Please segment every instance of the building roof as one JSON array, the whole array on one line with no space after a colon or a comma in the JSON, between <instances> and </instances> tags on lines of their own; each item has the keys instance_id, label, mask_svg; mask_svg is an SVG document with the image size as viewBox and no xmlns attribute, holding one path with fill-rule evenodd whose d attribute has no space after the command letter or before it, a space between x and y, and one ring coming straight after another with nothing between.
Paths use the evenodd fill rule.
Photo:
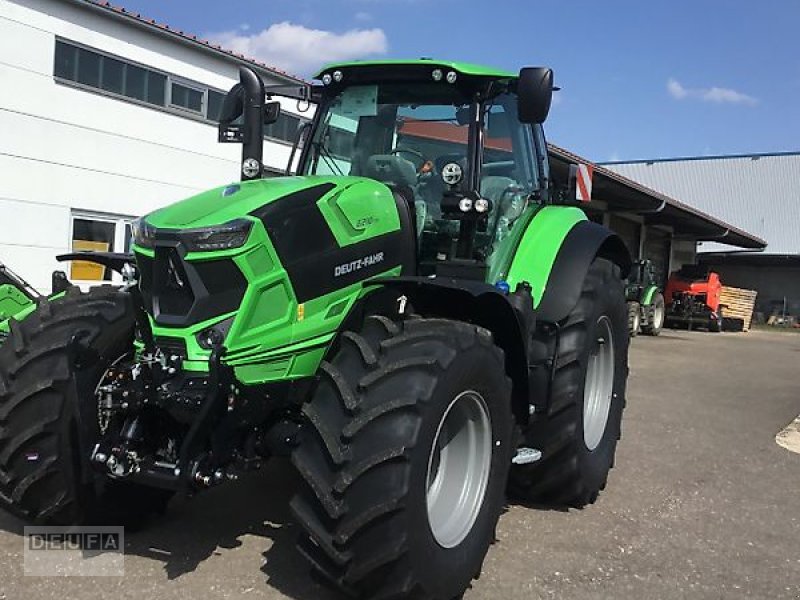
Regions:
<instances>
[{"instance_id":1,"label":"building roof","mask_svg":"<svg viewBox=\"0 0 800 600\"><path fill-rule=\"evenodd\" d=\"M604 166L618 174L626 176L664 193L679 197L697 208L764 238L768 243L767 254L800 254L800 152L706 157L609 163ZM724 247L715 244L704 247L702 251L725 251Z\"/></svg>"},{"instance_id":2,"label":"building roof","mask_svg":"<svg viewBox=\"0 0 800 600\"><path fill-rule=\"evenodd\" d=\"M700 241L718 241L725 240L726 244L754 250L762 250L766 245L766 241L748 230L738 227L697 207L676 199L689 200L685 195L664 193L599 164L594 164L592 197L607 202L609 212L626 212L641 215L648 225L664 225L673 227L676 237L684 237ZM562 181L566 180L569 165L577 163L593 164L588 160L555 145L548 144L553 176Z\"/></svg>"},{"instance_id":3,"label":"building roof","mask_svg":"<svg viewBox=\"0 0 800 600\"><path fill-rule=\"evenodd\" d=\"M68 0L74 4L100 12L114 18L122 19L131 24L140 27L178 42L183 43L238 63L256 67L268 71L276 77L294 82L306 83L304 79L258 60L230 50L194 35L172 27L167 24L157 22L140 14L112 4L104 0Z\"/></svg>"}]
</instances>

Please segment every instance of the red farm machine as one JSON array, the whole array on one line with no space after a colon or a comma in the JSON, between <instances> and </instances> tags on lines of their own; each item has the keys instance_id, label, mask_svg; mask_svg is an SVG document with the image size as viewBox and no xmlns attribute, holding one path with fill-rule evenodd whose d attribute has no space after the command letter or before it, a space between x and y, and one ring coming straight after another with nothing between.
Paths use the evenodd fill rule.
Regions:
<instances>
[{"instance_id":1,"label":"red farm machine","mask_svg":"<svg viewBox=\"0 0 800 600\"><path fill-rule=\"evenodd\" d=\"M670 327L675 327L684 325L690 329L696 326L707 329L712 332L720 332L722 328L723 318L722 314L723 306L720 302L722 285L718 274L701 265L683 265L681 269L671 274L666 286L665 297L667 302L665 323Z\"/></svg>"}]
</instances>

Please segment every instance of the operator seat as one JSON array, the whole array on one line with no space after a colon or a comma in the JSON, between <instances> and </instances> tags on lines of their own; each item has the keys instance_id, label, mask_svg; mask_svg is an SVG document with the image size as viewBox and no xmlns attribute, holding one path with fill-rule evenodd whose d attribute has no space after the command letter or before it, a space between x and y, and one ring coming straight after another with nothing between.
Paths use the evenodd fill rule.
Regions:
<instances>
[{"instance_id":1,"label":"operator seat","mask_svg":"<svg viewBox=\"0 0 800 600\"><path fill-rule=\"evenodd\" d=\"M417 182L417 174L413 163L401 157L394 155L372 155L367 160L363 175L366 177L397 186L407 186L415 189Z\"/></svg>"},{"instance_id":2,"label":"operator seat","mask_svg":"<svg viewBox=\"0 0 800 600\"><path fill-rule=\"evenodd\" d=\"M489 216L489 231L496 231L496 227L499 220L504 214L512 222L519 214L509 214L515 211L512 205L512 195L506 193L509 188L517 185L517 183L513 178L502 176L487 176L481 179L480 190L481 196L491 201L491 210Z\"/></svg>"},{"instance_id":3,"label":"operator seat","mask_svg":"<svg viewBox=\"0 0 800 600\"><path fill-rule=\"evenodd\" d=\"M385 183L393 188L404 199L418 240L423 228L426 211L425 202L419 197L417 171L413 163L392 153L391 155L373 155L368 158L365 166L363 176Z\"/></svg>"}]
</instances>

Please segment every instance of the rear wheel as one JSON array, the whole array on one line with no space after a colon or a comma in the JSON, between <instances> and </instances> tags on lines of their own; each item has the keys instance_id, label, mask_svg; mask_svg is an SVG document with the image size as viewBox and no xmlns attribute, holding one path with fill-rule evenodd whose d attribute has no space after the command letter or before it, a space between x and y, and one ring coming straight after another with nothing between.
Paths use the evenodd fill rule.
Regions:
<instances>
[{"instance_id":1,"label":"rear wheel","mask_svg":"<svg viewBox=\"0 0 800 600\"><path fill-rule=\"evenodd\" d=\"M170 493L95 476L88 464L89 454L99 434L95 389L112 361L132 350L134 320L129 296L109 286L96 288L85 294L72 287L63 298L42 303L37 311L21 322L12 324L9 340L0 348L0 505L26 520L59 524L99 523L138 526L148 513L165 508Z\"/></svg>"},{"instance_id":2,"label":"rear wheel","mask_svg":"<svg viewBox=\"0 0 800 600\"><path fill-rule=\"evenodd\" d=\"M562 322L549 411L535 419L523 434L524 446L542 450L541 460L531 464L511 466L510 490L521 500L579 507L594 502L606 484L609 471L613 465L625 401L628 346L627 308L618 268L607 260L598 258L591 265L584 282L580 299L570 315Z\"/></svg>"},{"instance_id":3,"label":"rear wheel","mask_svg":"<svg viewBox=\"0 0 800 600\"><path fill-rule=\"evenodd\" d=\"M293 513L304 531L299 547L317 572L344 592L372 598L424 598L449 600L461 594L479 572L503 506L506 481L512 454L511 384L505 373L504 357L488 331L469 324L438 319L417 319L396 323L382 316L368 317L361 331L342 333L342 345L331 360L321 365L321 381L312 399L303 409L310 427L291 458L307 484L292 501Z\"/></svg>"},{"instance_id":4,"label":"rear wheel","mask_svg":"<svg viewBox=\"0 0 800 600\"><path fill-rule=\"evenodd\" d=\"M648 323L641 328L642 333L653 336L657 336L660 334L665 322L665 303L663 295L659 292L656 292L653 297L652 302L649 308L650 312L650 318Z\"/></svg>"}]
</instances>

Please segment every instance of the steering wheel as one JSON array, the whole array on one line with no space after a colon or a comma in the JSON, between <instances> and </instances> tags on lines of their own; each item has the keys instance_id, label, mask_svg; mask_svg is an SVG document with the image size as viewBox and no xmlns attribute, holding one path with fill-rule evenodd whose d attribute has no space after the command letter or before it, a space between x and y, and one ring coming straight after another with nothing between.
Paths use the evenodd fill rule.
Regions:
<instances>
[{"instance_id":1,"label":"steering wheel","mask_svg":"<svg viewBox=\"0 0 800 600\"><path fill-rule=\"evenodd\" d=\"M428 162L422 153L414 149L401 147L398 146L390 151L390 154L404 154L402 153L413 155L419 161L418 165L415 161L409 161L414 163L415 169L419 172L424 164Z\"/></svg>"}]
</instances>

